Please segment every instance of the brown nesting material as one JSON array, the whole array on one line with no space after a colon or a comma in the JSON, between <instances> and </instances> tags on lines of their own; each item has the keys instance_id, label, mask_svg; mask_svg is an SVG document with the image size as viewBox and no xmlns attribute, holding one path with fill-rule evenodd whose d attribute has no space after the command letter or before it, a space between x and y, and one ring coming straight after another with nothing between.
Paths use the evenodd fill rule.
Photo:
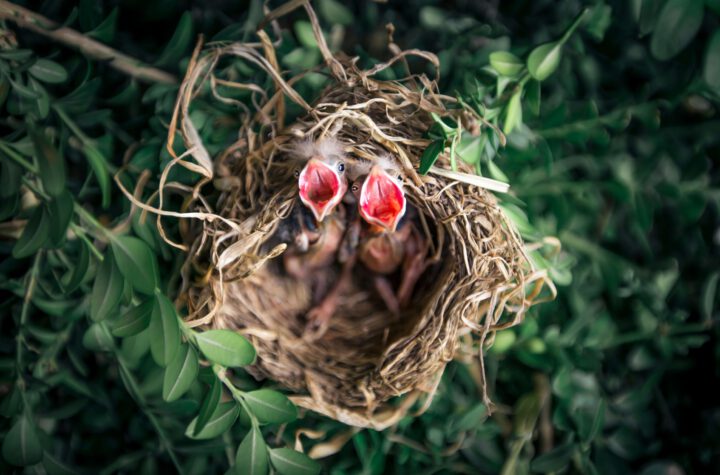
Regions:
<instances>
[{"instance_id":1,"label":"brown nesting material","mask_svg":"<svg viewBox=\"0 0 720 475\"><path fill-rule=\"evenodd\" d=\"M419 176L416 172L421 154L430 142L423 135L433 123L431 113L460 122L469 134L487 126L479 116L450 97L438 94L436 82L421 74L396 81L380 81L375 74L410 55L422 56L437 68L437 57L420 51L401 52L392 42L393 60L362 71L352 59L332 56L321 35L316 35L333 83L312 101L301 98L293 88L294 80L280 74L271 38L260 29L260 44L230 44L196 51L180 91L169 137L181 132L188 150L168 166L184 165L205 177L193 190L161 181L161 190L170 187L189 193L183 212L175 215L194 219L182 222L184 244L177 244L188 251L179 300L188 310L188 324L200 328L233 328L248 337L258 352L257 363L249 369L254 376L276 381L294 393L294 403L352 425L382 429L396 422L421 395L432 395L446 364L456 355L460 337L471 335L476 350L485 346L496 331L517 324L537 298L547 278L532 268L520 239L491 193L473 184L470 174L451 178L437 174ZM388 312L359 275L342 296L341 303L326 332L318 339L305 335L305 314L312 303L308 282L294 280L283 273L281 253L287 248L273 236L295 206L300 206L290 153L295 142L302 139L322 140L328 136L340 140L350 161L368 163L388 154L402 172L409 202L418 212L416 226L431 243L429 257L432 263L416 287L412 306L396 316ZM206 94L225 102L216 85L249 88L255 92L255 111L248 110L236 142L216 157L209 157L188 115L197 94ZM275 91L257 91L258 86L234 83L216 75L216 64L229 58L247 62L273 77ZM295 124L285 124L286 100L299 104L306 112ZM435 165L441 169L450 169L449 159L444 153ZM313 10L305 6L313 24L319 32ZM279 13L268 14L270 25Z\"/></svg>"}]
</instances>

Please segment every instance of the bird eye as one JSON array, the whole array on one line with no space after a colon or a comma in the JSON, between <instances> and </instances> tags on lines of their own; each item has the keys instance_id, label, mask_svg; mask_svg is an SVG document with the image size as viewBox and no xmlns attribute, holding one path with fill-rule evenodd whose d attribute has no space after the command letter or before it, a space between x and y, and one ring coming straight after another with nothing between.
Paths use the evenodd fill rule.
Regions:
<instances>
[{"instance_id":1,"label":"bird eye","mask_svg":"<svg viewBox=\"0 0 720 475\"><path fill-rule=\"evenodd\" d=\"M300 170L299 169L295 169L293 173L295 177L295 178L299 178L300 174Z\"/></svg>"},{"instance_id":2,"label":"bird eye","mask_svg":"<svg viewBox=\"0 0 720 475\"><path fill-rule=\"evenodd\" d=\"M342 173L343 172L345 171L345 164L343 162L339 162L337 166L337 170Z\"/></svg>"},{"instance_id":3,"label":"bird eye","mask_svg":"<svg viewBox=\"0 0 720 475\"><path fill-rule=\"evenodd\" d=\"M396 177L398 181L402 182L403 180L403 178L401 174L398 174Z\"/></svg>"},{"instance_id":4,"label":"bird eye","mask_svg":"<svg viewBox=\"0 0 720 475\"><path fill-rule=\"evenodd\" d=\"M351 188L352 192L357 192L359 190L359 186L357 184L353 184Z\"/></svg>"}]
</instances>

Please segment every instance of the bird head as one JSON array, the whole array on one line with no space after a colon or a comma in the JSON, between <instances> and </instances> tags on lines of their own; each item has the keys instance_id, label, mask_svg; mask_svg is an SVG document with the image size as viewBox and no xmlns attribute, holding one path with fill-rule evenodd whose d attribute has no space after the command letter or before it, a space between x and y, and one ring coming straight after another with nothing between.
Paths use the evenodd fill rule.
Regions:
<instances>
[{"instance_id":1,"label":"bird head","mask_svg":"<svg viewBox=\"0 0 720 475\"><path fill-rule=\"evenodd\" d=\"M380 228L385 231L394 232L399 222L405 213L407 204L405 194L402 187L401 176L390 169L375 164L364 179L359 191L358 205L359 213L365 221ZM356 182L353 188L357 188Z\"/></svg>"},{"instance_id":2,"label":"bird head","mask_svg":"<svg viewBox=\"0 0 720 475\"><path fill-rule=\"evenodd\" d=\"M311 145L309 159L301 171L297 172L300 199L312 212L318 222L320 222L331 213L341 201L347 190L348 185L345 173L345 162L344 157L339 151L339 147L322 144Z\"/></svg>"}]
</instances>

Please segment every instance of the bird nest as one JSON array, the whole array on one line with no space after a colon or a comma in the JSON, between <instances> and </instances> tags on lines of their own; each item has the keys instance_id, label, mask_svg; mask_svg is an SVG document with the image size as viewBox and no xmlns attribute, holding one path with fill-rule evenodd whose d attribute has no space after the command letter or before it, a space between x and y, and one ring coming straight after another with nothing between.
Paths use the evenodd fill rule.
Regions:
<instances>
[{"instance_id":1,"label":"bird nest","mask_svg":"<svg viewBox=\"0 0 720 475\"><path fill-rule=\"evenodd\" d=\"M537 300L547 279L544 273L534 270L525 253L523 243L494 198L468 170L450 171L450 158L443 153L429 175L418 175L419 158L430 142L424 135L434 122L433 114L463 125L464 133L476 133L488 124L470 108L438 92L436 78L410 73L403 79L391 81L376 79L379 72L394 66L406 66L410 55L426 59L437 71L439 64L434 54L414 50L402 51L390 41L391 60L363 71L354 59L331 54L321 33L314 11L304 2L291 2L292 7L303 5L312 23L331 83L317 98L304 98L292 87L304 73L288 78L279 68L273 41L263 28L291 9L287 5L269 13L258 30L259 43L236 43L196 49L181 87L170 127L168 149L174 157L162 173L157 214L194 219L181 220L182 242L172 242L158 222L163 238L187 251L178 303L187 309L187 324L195 327L234 329L248 338L257 350L257 362L247 370L258 379L268 378L291 390L296 404L354 426L381 428L394 424L422 395L428 405L445 367L457 354L461 341L482 360L482 352L497 331L519 323L527 309ZM408 204L416 210L413 224L426 244L428 266L414 288L412 304L400 312L390 312L365 281L368 272L358 269L352 284L341 293L337 309L322 335L307 335L307 314L314 296L307 280L293 278L283 271L282 256L288 245L277 238L280 228L300 202L291 151L298 140L320 141L331 137L342 145L345 155L353 162L372 163L388 155L403 176ZM237 105L242 111L243 124L233 145L211 158L189 116L198 96ZM273 90L223 77L217 64L230 60L243 62L272 77ZM170 169L179 164L203 177L193 188L166 180ZM163 204L163 191L173 188L188 194L181 211L167 211ZM252 91L252 107L221 95L219 85ZM299 119L286 125L288 100L304 109ZM187 151L179 156L172 153L176 131L180 132ZM329 279L336 277L337 265L328 267Z\"/></svg>"}]
</instances>

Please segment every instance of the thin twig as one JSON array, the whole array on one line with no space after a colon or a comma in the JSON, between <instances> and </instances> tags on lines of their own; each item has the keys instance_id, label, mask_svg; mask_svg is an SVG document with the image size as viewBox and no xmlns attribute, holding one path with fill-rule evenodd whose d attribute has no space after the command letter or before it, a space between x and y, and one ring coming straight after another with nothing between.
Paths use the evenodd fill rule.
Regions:
<instances>
[{"instance_id":1,"label":"thin twig","mask_svg":"<svg viewBox=\"0 0 720 475\"><path fill-rule=\"evenodd\" d=\"M166 72L148 65L80 33L70 28L61 26L49 19L32 11L4 0L0 0L0 19L6 19L15 23L19 26L55 40L70 47L78 50L90 58L101 61L107 61L110 66L132 77L144 81L171 84L177 84L177 78Z\"/></svg>"}]
</instances>

